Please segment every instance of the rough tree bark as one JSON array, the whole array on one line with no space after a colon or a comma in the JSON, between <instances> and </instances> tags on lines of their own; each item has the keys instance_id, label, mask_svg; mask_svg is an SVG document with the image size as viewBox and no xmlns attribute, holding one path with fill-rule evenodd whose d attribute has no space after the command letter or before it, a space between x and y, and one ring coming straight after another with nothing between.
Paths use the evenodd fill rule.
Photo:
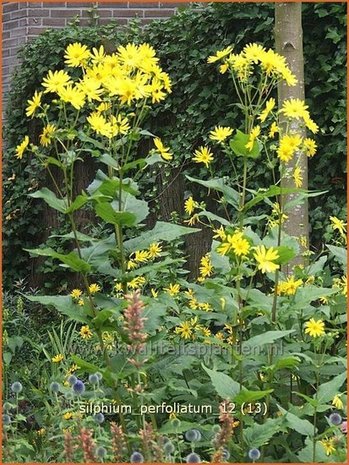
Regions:
<instances>
[{"instance_id":1,"label":"rough tree bark","mask_svg":"<svg viewBox=\"0 0 349 465\"><path fill-rule=\"evenodd\" d=\"M292 98L296 98L304 100L305 96L304 87L304 70L303 47L302 16L302 3L275 3L275 37L276 51L285 57L291 70L298 80L297 86L288 87L285 83L280 83L278 87L278 102L280 108L284 100ZM284 224L284 231L291 236L299 238L304 238L300 247L300 252L298 256L294 258L284 271L290 273L294 265L299 264L304 264L305 259L302 253L308 249L309 239L308 203L306 199L303 204L299 204L295 206L291 210L287 212L288 218ZM287 165L287 175L282 182L282 187L294 187L294 182L292 176L295 165L295 157ZM307 158L305 154L300 154L300 161L299 166L302 171L303 177L303 188L307 190L308 168ZM291 129L304 137L305 135L305 130L295 120ZM284 204L294 199L296 194L283 195L281 202Z\"/></svg>"}]
</instances>

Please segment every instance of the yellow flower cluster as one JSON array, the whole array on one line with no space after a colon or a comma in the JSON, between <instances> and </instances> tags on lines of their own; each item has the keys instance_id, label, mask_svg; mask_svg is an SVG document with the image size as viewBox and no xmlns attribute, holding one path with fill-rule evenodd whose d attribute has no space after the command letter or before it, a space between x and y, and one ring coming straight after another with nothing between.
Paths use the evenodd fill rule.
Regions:
<instances>
[{"instance_id":1,"label":"yellow flower cluster","mask_svg":"<svg viewBox=\"0 0 349 465\"><path fill-rule=\"evenodd\" d=\"M207 254L206 255L202 257L200 261L200 265L199 269L200 271L200 275L201 281L207 277L209 277L211 276L213 272L213 268L210 256L211 255Z\"/></svg>"},{"instance_id":2,"label":"yellow flower cluster","mask_svg":"<svg viewBox=\"0 0 349 465\"><path fill-rule=\"evenodd\" d=\"M210 311L212 310L212 306L207 302L199 302L195 296L195 292L191 289L187 289L189 290L185 291L185 296L189 299L188 304L189 308L193 310L197 310L198 309L204 311Z\"/></svg>"},{"instance_id":3,"label":"yellow flower cluster","mask_svg":"<svg viewBox=\"0 0 349 465\"><path fill-rule=\"evenodd\" d=\"M289 68L284 57L270 49L266 49L262 46L256 43L252 43L245 46L240 54L232 54L233 47L228 47L216 53L208 58L208 63L213 63L219 61L223 62L219 69L222 74L230 70L240 81L245 82L248 80L252 73L255 65L259 66L262 74L268 78L278 81L282 79L286 81L287 85L293 86L297 83L297 79L292 73Z\"/></svg>"},{"instance_id":4,"label":"yellow flower cluster","mask_svg":"<svg viewBox=\"0 0 349 465\"><path fill-rule=\"evenodd\" d=\"M235 256L239 257L243 257L247 256L250 250L250 244L244 236L242 231L237 230L232 234L228 234L220 232L218 233L223 241L218 247L217 250L218 253L224 256L232 252Z\"/></svg>"},{"instance_id":5,"label":"yellow flower cluster","mask_svg":"<svg viewBox=\"0 0 349 465\"><path fill-rule=\"evenodd\" d=\"M277 294L280 295L294 295L299 287L302 286L303 282L300 278L296 280L294 276L290 276L285 280L287 281L282 281L278 283L277 288Z\"/></svg>"},{"instance_id":6,"label":"yellow flower cluster","mask_svg":"<svg viewBox=\"0 0 349 465\"><path fill-rule=\"evenodd\" d=\"M334 278L333 281L333 288L337 288L340 292L342 295L347 296L347 276L343 276L340 278Z\"/></svg>"},{"instance_id":7,"label":"yellow flower cluster","mask_svg":"<svg viewBox=\"0 0 349 465\"><path fill-rule=\"evenodd\" d=\"M174 333L178 335L183 339L190 340L195 340L198 336L207 337L211 336L211 332L210 329L198 323L198 316L195 317L181 323L180 325L175 328Z\"/></svg>"},{"instance_id":8,"label":"yellow flower cluster","mask_svg":"<svg viewBox=\"0 0 349 465\"><path fill-rule=\"evenodd\" d=\"M127 269L130 270L137 268L140 265L146 263L155 259L161 256L162 248L161 243L155 242L151 244L147 250L137 250L131 254L127 263Z\"/></svg>"}]
</instances>

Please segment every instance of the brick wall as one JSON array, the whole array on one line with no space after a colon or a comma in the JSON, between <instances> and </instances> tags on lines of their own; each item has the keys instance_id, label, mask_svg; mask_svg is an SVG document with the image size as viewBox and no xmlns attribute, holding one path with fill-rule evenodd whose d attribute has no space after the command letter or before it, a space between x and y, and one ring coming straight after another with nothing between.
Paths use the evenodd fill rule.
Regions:
<instances>
[{"instance_id":1,"label":"brick wall","mask_svg":"<svg viewBox=\"0 0 349 465\"><path fill-rule=\"evenodd\" d=\"M71 21L78 17L82 26L88 25L91 17L90 13L92 5L96 5L99 18L99 24L104 25L115 19L119 24L126 24L132 18L138 17L145 24L156 19L164 19L174 14L178 6L183 6L183 3L163 3L159 2L147 3L128 2L114 3L98 3L84 2L80 3L62 2L53 3L39 2L2 2L3 12L2 20L3 24L2 51L3 60L2 67L3 91L3 100L5 105L10 85L11 77L15 67L18 63L17 53L21 46L47 29L64 27Z\"/></svg>"}]
</instances>

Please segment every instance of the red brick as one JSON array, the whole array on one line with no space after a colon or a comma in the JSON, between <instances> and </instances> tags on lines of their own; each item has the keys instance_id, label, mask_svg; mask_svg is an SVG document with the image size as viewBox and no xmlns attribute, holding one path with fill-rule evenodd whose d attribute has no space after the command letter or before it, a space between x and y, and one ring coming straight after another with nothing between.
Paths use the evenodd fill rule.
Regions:
<instances>
[{"instance_id":1,"label":"red brick","mask_svg":"<svg viewBox=\"0 0 349 465\"><path fill-rule=\"evenodd\" d=\"M2 44L3 48L11 48L16 46L19 45L20 42L18 38L12 38L4 40Z\"/></svg>"},{"instance_id":2,"label":"red brick","mask_svg":"<svg viewBox=\"0 0 349 465\"><path fill-rule=\"evenodd\" d=\"M162 18L166 18L174 14L175 12L174 10L170 10L161 9L157 10L145 10L145 17L153 17L157 18L161 17Z\"/></svg>"},{"instance_id":3,"label":"red brick","mask_svg":"<svg viewBox=\"0 0 349 465\"><path fill-rule=\"evenodd\" d=\"M80 10L76 9L63 9L59 8L61 9L52 9L50 12L50 16L54 18L69 18L78 15L80 15Z\"/></svg>"},{"instance_id":4,"label":"red brick","mask_svg":"<svg viewBox=\"0 0 349 465\"><path fill-rule=\"evenodd\" d=\"M41 9L34 9L36 10L30 9L28 12L28 16L31 17L48 17L50 14L50 10L48 9L44 9L45 8Z\"/></svg>"},{"instance_id":5,"label":"red brick","mask_svg":"<svg viewBox=\"0 0 349 465\"><path fill-rule=\"evenodd\" d=\"M128 2L113 3L109 3L105 2L103 3L99 3L98 6L98 10L101 9L101 10L104 9L121 8L128 8L129 6Z\"/></svg>"},{"instance_id":6,"label":"red brick","mask_svg":"<svg viewBox=\"0 0 349 465\"><path fill-rule=\"evenodd\" d=\"M138 16L139 17L143 17L144 15L144 11L139 9L127 9L123 10L114 10L112 11L112 15L115 17L134 17Z\"/></svg>"},{"instance_id":7,"label":"red brick","mask_svg":"<svg viewBox=\"0 0 349 465\"><path fill-rule=\"evenodd\" d=\"M12 21L8 21L8 22L3 24L3 31L8 31L18 27L19 23L19 20L14 20Z\"/></svg>"},{"instance_id":8,"label":"red brick","mask_svg":"<svg viewBox=\"0 0 349 465\"><path fill-rule=\"evenodd\" d=\"M28 25L28 18L22 18L24 19L20 19L19 22L19 27L23 28L24 27Z\"/></svg>"},{"instance_id":9,"label":"red brick","mask_svg":"<svg viewBox=\"0 0 349 465\"><path fill-rule=\"evenodd\" d=\"M2 54L3 60L5 57L9 57L10 55L10 49L5 49L7 50L2 50Z\"/></svg>"},{"instance_id":10,"label":"red brick","mask_svg":"<svg viewBox=\"0 0 349 465\"><path fill-rule=\"evenodd\" d=\"M63 18L42 18L42 25L45 26L56 26L64 27L65 25L65 19Z\"/></svg>"},{"instance_id":11,"label":"red brick","mask_svg":"<svg viewBox=\"0 0 349 465\"><path fill-rule=\"evenodd\" d=\"M2 40L9 39L10 37L10 31L3 31L2 34Z\"/></svg>"},{"instance_id":12,"label":"red brick","mask_svg":"<svg viewBox=\"0 0 349 465\"><path fill-rule=\"evenodd\" d=\"M188 2L178 3L167 2L165 3L160 3L160 8L179 8L181 7L190 5L190 2L186 3Z\"/></svg>"},{"instance_id":13,"label":"red brick","mask_svg":"<svg viewBox=\"0 0 349 465\"><path fill-rule=\"evenodd\" d=\"M34 18L28 18L28 25L30 25L37 26L42 25L42 18L38 18L32 17Z\"/></svg>"},{"instance_id":14,"label":"red brick","mask_svg":"<svg viewBox=\"0 0 349 465\"><path fill-rule=\"evenodd\" d=\"M28 6L31 10L33 8L38 9L43 7L44 6L48 4L45 2L28 2Z\"/></svg>"},{"instance_id":15,"label":"red brick","mask_svg":"<svg viewBox=\"0 0 349 465\"><path fill-rule=\"evenodd\" d=\"M112 10L106 10L98 11L97 9L96 14L100 17L112 17ZM90 12L87 10L83 10L81 11L81 15L84 19L85 18L91 17L91 12Z\"/></svg>"},{"instance_id":16,"label":"red brick","mask_svg":"<svg viewBox=\"0 0 349 465\"><path fill-rule=\"evenodd\" d=\"M44 27L29 27L28 30L28 38L31 38L32 36L36 36L46 31L47 31L48 28Z\"/></svg>"},{"instance_id":17,"label":"red brick","mask_svg":"<svg viewBox=\"0 0 349 465\"><path fill-rule=\"evenodd\" d=\"M129 8L140 8L144 9L151 8L159 8L159 2L149 3L151 2L140 3L136 2L138 3L129 2Z\"/></svg>"}]
</instances>

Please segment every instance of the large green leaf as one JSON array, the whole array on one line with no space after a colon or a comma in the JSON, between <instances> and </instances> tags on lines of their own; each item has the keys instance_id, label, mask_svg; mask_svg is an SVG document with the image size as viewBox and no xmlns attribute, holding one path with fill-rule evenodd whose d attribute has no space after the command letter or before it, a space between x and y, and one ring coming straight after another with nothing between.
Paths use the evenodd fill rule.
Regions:
<instances>
[{"instance_id":1,"label":"large green leaf","mask_svg":"<svg viewBox=\"0 0 349 465\"><path fill-rule=\"evenodd\" d=\"M287 411L284 409L279 405L278 404L279 411L283 414L287 424L290 428L305 436L313 436L314 432L314 428L313 424L309 421L305 419L302 419L292 413Z\"/></svg>"},{"instance_id":2,"label":"large green leaf","mask_svg":"<svg viewBox=\"0 0 349 465\"><path fill-rule=\"evenodd\" d=\"M211 381L218 395L224 399L232 399L239 393L240 389L239 383L235 381L227 375L221 372L216 371L208 368L202 364L203 369L207 372L211 379Z\"/></svg>"},{"instance_id":3,"label":"large green leaf","mask_svg":"<svg viewBox=\"0 0 349 465\"><path fill-rule=\"evenodd\" d=\"M347 252L346 248L342 247L339 247L331 245L326 244L328 249L330 250L330 251L340 263L344 265L345 269L347 266Z\"/></svg>"},{"instance_id":4,"label":"large green leaf","mask_svg":"<svg viewBox=\"0 0 349 465\"><path fill-rule=\"evenodd\" d=\"M236 133L229 143L230 147L236 156L241 156L255 159L259 156L261 149L261 145L256 139L251 150L245 147L249 140L250 136L244 133L237 129Z\"/></svg>"},{"instance_id":5,"label":"large green leaf","mask_svg":"<svg viewBox=\"0 0 349 465\"><path fill-rule=\"evenodd\" d=\"M54 192L45 187L33 193L28 195L33 198L42 199L52 208L62 213L64 213L65 212L67 208L67 204L66 200L60 199L57 198Z\"/></svg>"},{"instance_id":6,"label":"large green leaf","mask_svg":"<svg viewBox=\"0 0 349 465\"><path fill-rule=\"evenodd\" d=\"M199 179L193 178L187 175L185 176L189 181L197 183L206 187L217 191L223 193L225 201L231 205L235 208L238 209L240 197L237 191L231 187L225 184L223 178L217 178L206 181Z\"/></svg>"},{"instance_id":7,"label":"large green leaf","mask_svg":"<svg viewBox=\"0 0 349 465\"><path fill-rule=\"evenodd\" d=\"M75 252L71 252L66 255L55 252L52 248L45 248L41 249L22 249L35 256L45 256L55 258L59 260L64 264L71 268L73 270L77 272L86 273L91 270L91 266L84 260L80 258Z\"/></svg>"},{"instance_id":8,"label":"large green leaf","mask_svg":"<svg viewBox=\"0 0 349 465\"><path fill-rule=\"evenodd\" d=\"M52 306L61 313L69 317L73 320L83 323L88 323L88 320L86 316L81 313L81 308L74 304L70 296L62 296L58 295L52 296L31 296L25 295L25 298L33 302L37 302L45 306Z\"/></svg>"},{"instance_id":9,"label":"large green leaf","mask_svg":"<svg viewBox=\"0 0 349 465\"><path fill-rule=\"evenodd\" d=\"M268 389L270 390L258 391L244 390L235 396L233 400L239 405L241 405L246 402L247 403L251 403L258 400L262 399L268 395L269 394L273 392L273 389Z\"/></svg>"},{"instance_id":10,"label":"large green leaf","mask_svg":"<svg viewBox=\"0 0 349 465\"><path fill-rule=\"evenodd\" d=\"M133 226L136 221L136 217L132 212L127 212L115 211L111 204L106 202L102 202L94 206L97 215L102 218L106 222L111 224L118 225Z\"/></svg>"},{"instance_id":11,"label":"large green leaf","mask_svg":"<svg viewBox=\"0 0 349 465\"><path fill-rule=\"evenodd\" d=\"M250 427L246 428L243 433L244 438L247 444L248 448L258 448L268 443L271 438L277 433L283 431L282 422L280 418L273 419L269 418L262 424L255 423Z\"/></svg>"},{"instance_id":12,"label":"large green leaf","mask_svg":"<svg viewBox=\"0 0 349 465\"><path fill-rule=\"evenodd\" d=\"M245 355L249 352L252 352L254 348L258 347L262 347L263 345L273 343L277 340L282 338L295 332L294 330L286 330L282 331L268 331L262 334L253 337L246 341L242 345L242 350Z\"/></svg>"},{"instance_id":13,"label":"large green leaf","mask_svg":"<svg viewBox=\"0 0 349 465\"><path fill-rule=\"evenodd\" d=\"M135 196L128 193L125 197L123 205L123 210L126 212L131 212L135 215L136 219L136 224L140 223L142 221L148 216L149 212L148 202L144 200L138 199Z\"/></svg>"},{"instance_id":14,"label":"large green leaf","mask_svg":"<svg viewBox=\"0 0 349 465\"><path fill-rule=\"evenodd\" d=\"M331 295L336 292L336 289L324 288L314 286L310 286L312 285L301 288L299 288L295 296L294 304L293 304L295 308L303 308L308 305L312 302L324 297Z\"/></svg>"},{"instance_id":15,"label":"large green leaf","mask_svg":"<svg viewBox=\"0 0 349 465\"><path fill-rule=\"evenodd\" d=\"M303 463L333 463L333 459L331 455L327 456L324 446L322 445L320 441L316 441L315 448L315 462L314 461L314 449L313 442L310 438L306 438L305 442L305 446L297 455L299 461Z\"/></svg>"},{"instance_id":16,"label":"large green leaf","mask_svg":"<svg viewBox=\"0 0 349 465\"><path fill-rule=\"evenodd\" d=\"M319 389L318 387L317 399L319 403L324 403L328 402L333 399L333 398L339 391L345 380L346 380L347 374L348 373L344 372L335 377L330 381L326 383L320 385Z\"/></svg>"},{"instance_id":17,"label":"large green leaf","mask_svg":"<svg viewBox=\"0 0 349 465\"><path fill-rule=\"evenodd\" d=\"M65 213L69 214L79 209L88 202L89 199L88 198L86 194L82 194L84 195L78 195L74 200L71 205L65 212Z\"/></svg>"}]
</instances>

